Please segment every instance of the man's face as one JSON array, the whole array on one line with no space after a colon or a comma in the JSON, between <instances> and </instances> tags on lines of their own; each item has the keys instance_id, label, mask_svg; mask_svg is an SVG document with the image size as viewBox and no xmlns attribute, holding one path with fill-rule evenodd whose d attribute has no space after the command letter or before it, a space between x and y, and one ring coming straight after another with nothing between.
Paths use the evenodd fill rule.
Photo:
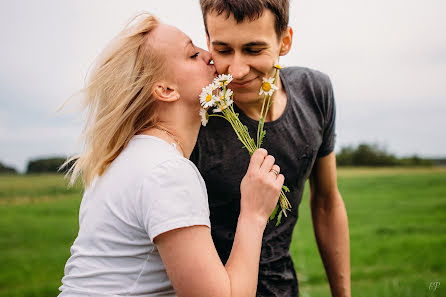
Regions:
<instances>
[{"instance_id":1,"label":"man's face","mask_svg":"<svg viewBox=\"0 0 446 297\"><path fill-rule=\"evenodd\" d=\"M237 102L244 103L256 102L259 98L259 92L263 77L271 77L274 73L273 66L278 60L279 55L281 55L282 38L279 39L275 30L275 21L273 13L269 9L265 9L261 17L253 22L247 19L240 23L237 23L232 14L227 18L225 13L218 15L214 12L208 14L206 18L208 33L208 46L212 56L214 63L219 74L228 73L233 76L233 81L229 86L234 92L234 97Z\"/></svg>"}]
</instances>

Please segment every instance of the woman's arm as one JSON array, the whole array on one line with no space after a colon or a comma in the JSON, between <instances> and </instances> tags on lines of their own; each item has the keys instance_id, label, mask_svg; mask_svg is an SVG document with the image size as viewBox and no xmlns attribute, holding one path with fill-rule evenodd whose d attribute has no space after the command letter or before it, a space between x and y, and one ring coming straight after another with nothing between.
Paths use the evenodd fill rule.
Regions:
<instances>
[{"instance_id":1,"label":"woman's arm","mask_svg":"<svg viewBox=\"0 0 446 297\"><path fill-rule=\"evenodd\" d=\"M266 150L260 149L253 154L248 170L241 184L241 210L231 253L225 267L221 261L213 243L209 228L205 226L195 226L177 229L161 234L154 239L170 279L179 297L213 296L218 297L234 297L239 296L244 297L255 296L256 292L260 254L263 233L269 216L277 203L279 195L284 179L283 174L276 177L275 173L269 171L274 166L275 171L279 169L274 163L274 158L267 155Z\"/></svg>"}]
</instances>

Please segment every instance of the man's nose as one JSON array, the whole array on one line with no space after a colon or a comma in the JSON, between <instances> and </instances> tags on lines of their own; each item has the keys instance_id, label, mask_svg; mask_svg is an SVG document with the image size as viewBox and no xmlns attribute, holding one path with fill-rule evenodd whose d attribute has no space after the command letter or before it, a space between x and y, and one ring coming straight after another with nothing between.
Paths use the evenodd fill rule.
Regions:
<instances>
[{"instance_id":1,"label":"man's nose","mask_svg":"<svg viewBox=\"0 0 446 297\"><path fill-rule=\"evenodd\" d=\"M232 75L234 79L239 80L244 78L249 72L250 68L243 57L240 55L235 54L228 68L228 72Z\"/></svg>"}]
</instances>

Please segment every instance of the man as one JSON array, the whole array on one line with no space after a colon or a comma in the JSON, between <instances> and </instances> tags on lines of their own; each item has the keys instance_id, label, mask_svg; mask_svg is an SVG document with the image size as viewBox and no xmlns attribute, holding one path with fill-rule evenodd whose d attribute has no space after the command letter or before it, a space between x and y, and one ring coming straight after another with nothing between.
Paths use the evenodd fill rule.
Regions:
<instances>
[{"instance_id":1,"label":"man","mask_svg":"<svg viewBox=\"0 0 446 297\"><path fill-rule=\"evenodd\" d=\"M337 187L334 145L335 107L331 83L326 75L317 71L299 67L282 68L276 84L278 88L273 97L274 102L267 117L265 125L266 134L262 146L274 157L286 179L285 184L292 190L287 195L292 207L287 217L283 217L280 225L276 227L274 222L269 223L264 233L259 271L257 296L298 296L297 279L289 248L306 179L310 179L310 202L315 236L328 278L333 296L350 296L350 267L348 223L345 207ZM229 86L234 92L235 108L241 120L248 128L252 137L256 134L263 96L258 96L263 77L271 77L279 57L287 54L291 48L293 31L288 25L289 0L200 0L206 30L208 46L218 72L232 74L233 80ZM212 235L223 264L228 259L240 210L240 183L249 162L249 155L237 138L230 125L223 119L216 117L210 120L206 128L202 128L191 159L198 167L207 184L211 217Z\"/></svg>"}]
</instances>

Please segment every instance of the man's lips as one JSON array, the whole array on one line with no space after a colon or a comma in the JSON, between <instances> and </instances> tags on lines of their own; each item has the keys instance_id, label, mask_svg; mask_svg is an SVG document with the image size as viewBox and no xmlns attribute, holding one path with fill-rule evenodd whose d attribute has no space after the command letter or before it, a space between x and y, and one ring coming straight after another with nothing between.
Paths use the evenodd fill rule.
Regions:
<instances>
[{"instance_id":1,"label":"man's lips","mask_svg":"<svg viewBox=\"0 0 446 297\"><path fill-rule=\"evenodd\" d=\"M249 80L239 81L234 81L234 80L229 84L233 87L238 88L242 88L247 87L258 78L256 77L254 78Z\"/></svg>"}]
</instances>

